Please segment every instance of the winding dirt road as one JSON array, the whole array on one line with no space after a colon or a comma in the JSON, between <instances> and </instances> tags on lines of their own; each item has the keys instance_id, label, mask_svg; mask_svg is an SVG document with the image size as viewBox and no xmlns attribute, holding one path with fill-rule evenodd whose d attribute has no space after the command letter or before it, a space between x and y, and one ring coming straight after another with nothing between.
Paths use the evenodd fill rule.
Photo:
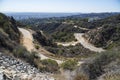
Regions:
<instances>
[{"instance_id":1,"label":"winding dirt road","mask_svg":"<svg viewBox=\"0 0 120 80\"><path fill-rule=\"evenodd\" d=\"M19 30L22 34L23 35L22 39L22 43L24 47L25 46L27 50L31 52L32 50L36 51L36 49L35 49L33 41L34 41L32 34L27 30L23 28L19 28ZM39 56L41 59L41 60L45 59L49 59L54 60L59 64L63 63L63 61L61 60L53 59L44 55L40 52L39 51ZM37 50L37 52L38 52L38 51Z\"/></svg>"},{"instance_id":2,"label":"winding dirt road","mask_svg":"<svg viewBox=\"0 0 120 80\"><path fill-rule=\"evenodd\" d=\"M106 51L104 49L95 47L95 46L90 43L83 37L84 33L75 33L74 35L77 40L78 41L66 42L57 42L57 45L68 46L72 45L73 46L74 46L79 43L83 46L83 47L95 52L99 52Z\"/></svg>"},{"instance_id":3,"label":"winding dirt road","mask_svg":"<svg viewBox=\"0 0 120 80\"><path fill-rule=\"evenodd\" d=\"M83 44L83 47L95 52L99 52L106 51L104 49L95 47L95 46L90 43L83 37L84 33L75 33L74 35L75 37L82 46Z\"/></svg>"}]
</instances>

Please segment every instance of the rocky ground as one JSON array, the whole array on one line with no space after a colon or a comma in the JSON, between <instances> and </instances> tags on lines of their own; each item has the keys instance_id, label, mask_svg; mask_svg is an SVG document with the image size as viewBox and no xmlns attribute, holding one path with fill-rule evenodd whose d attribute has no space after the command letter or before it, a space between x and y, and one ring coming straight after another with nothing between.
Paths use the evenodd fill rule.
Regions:
<instances>
[{"instance_id":1,"label":"rocky ground","mask_svg":"<svg viewBox=\"0 0 120 80\"><path fill-rule=\"evenodd\" d=\"M49 76L48 77L49 73L41 73L38 69L33 66L32 66L29 64L25 62L18 59L13 58L15 57L4 55L1 53L0 54L0 80L54 80L54 78L53 78ZM7 79L4 78L9 78Z\"/></svg>"}]
</instances>

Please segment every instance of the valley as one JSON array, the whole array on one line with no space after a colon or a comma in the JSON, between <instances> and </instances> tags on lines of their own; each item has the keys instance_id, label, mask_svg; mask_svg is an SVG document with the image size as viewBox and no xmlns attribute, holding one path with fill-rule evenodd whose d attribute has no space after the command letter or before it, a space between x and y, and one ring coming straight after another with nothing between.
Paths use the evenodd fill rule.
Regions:
<instances>
[{"instance_id":1,"label":"valley","mask_svg":"<svg viewBox=\"0 0 120 80\"><path fill-rule=\"evenodd\" d=\"M102 15L96 13L97 17L99 15L100 19L96 19L92 21L88 20L93 17L93 14L88 14L90 15L85 14L80 17L78 17L82 15L76 15L61 17L54 17L42 18L40 19L35 17L31 19L30 18L20 19L15 20L13 17L9 17L1 13L0 14L0 79L7 80L5 79L12 80L66 80L111 80L109 79L105 79L107 75L108 76L116 79L119 78L120 64L119 65L120 57L119 51L120 33L120 15L118 14L110 14L107 17L102 17L100 16ZM108 15L107 13L103 13L107 15ZM89 16L89 18L87 17L85 16Z\"/></svg>"}]
</instances>

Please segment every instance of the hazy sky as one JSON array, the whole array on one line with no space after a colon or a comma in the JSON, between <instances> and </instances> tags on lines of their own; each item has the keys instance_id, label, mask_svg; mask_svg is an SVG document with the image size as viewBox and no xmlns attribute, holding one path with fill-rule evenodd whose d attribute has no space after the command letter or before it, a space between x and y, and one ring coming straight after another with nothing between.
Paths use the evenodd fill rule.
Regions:
<instances>
[{"instance_id":1,"label":"hazy sky","mask_svg":"<svg viewBox=\"0 0 120 80\"><path fill-rule=\"evenodd\" d=\"M86 11L86 13L93 12L120 12L120 0L0 0L0 12L81 12L85 13Z\"/></svg>"}]
</instances>

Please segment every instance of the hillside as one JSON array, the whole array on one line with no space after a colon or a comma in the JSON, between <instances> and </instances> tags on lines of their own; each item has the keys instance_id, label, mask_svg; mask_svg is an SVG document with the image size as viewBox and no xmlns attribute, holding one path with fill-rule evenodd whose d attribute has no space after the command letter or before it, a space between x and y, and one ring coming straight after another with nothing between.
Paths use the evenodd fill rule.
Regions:
<instances>
[{"instance_id":1,"label":"hillside","mask_svg":"<svg viewBox=\"0 0 120 80\"><path fill-rule=\"evenodd\" d=\"M76 76L74 80L119 80L120 78L120 49L119 51L120 47L118 47L109 51L103 52L94 56L95 57L92 57L86 60L86 62L81 65L77 70L76 68Z\"/></svg>"},{"instance_id":2,"label":"hillside","mask_svg":"<svg viewBox=\"0 0 120 80\"><path fill-rule=\"evenodd\" d=\"M0 80L120 80L120 0L0 0Z\"/></svg>"},{"instance_id":3,"label":"hillside","mask_svg":"<svg viewBox=\"0 0 120 80\"><path fill-rule=\"evenodd\" d=\"M71 22L68 20L70 19L62 21L70 24L67 24L59 23L59 25L53 27L51 25L49 30L49 26L46 25L53 24L54 26L54 22L56 24L54 21L50 23L45 23L44 21L44 26L40 25L38 26L40 27L30 28L36 31L37 28L37 33L35 36L37 36L39 31L39 36L42 36L38 29L43 30L43 33L48 36L46 37L45 36L43 42L47 41L46 41L52 37L48 37L52 35L53 35L59 36L59 34L66 32L66 34L70 34L70 33L74 34L75 32L78 33L82 33L86 34L82 36L86 39L87 43L87 47L89 43L91 46L95 45L97 47L102 47L108 50L105 51L100 53L95 53L95 52L85 48L85 46L78 44L74 46L57 46L53 44L52 46L50 45L43 45L43 47L49 51L55 54L55 55L67 57L72 57L85 58L85 60L83 64L75 69L74 72L75 73L74 77L69 77L73 80L112 80L119 80L120 72L119 68L120 66L119 61L120 56L119 55L119 41L120 35L119 37L120 19L120 15L116 15L114 16L108 17L103 19L97 20L90 22L86 21L86 19L81 19L81 18L73 20L73 23L69 23ZM37 39L40 43L40 44L42 43L40 39L43 39L39 37L38 38L36 37L36 41ZM60 37L59 37L56 39L60 40ZM61 40L61 42L66 42L63 40ZM70 72L69 75L72 74L72 72ZM55 37L54 36L51 38L56 38ZM53 42L54 42L54 40L50 40ZM102 48L97 48L100 49L102 50ZM42 23L43 22L39 23L42 24ZM56 27L59 26L61 27ZM94 49L96 50L95 47ZM66 63L66 65L65 68L67 65ZM79 28L77 28L78 26ZM66 36L65 34L64 36ZM80 24L80 27L79 26Z\"/></svg>"},{"instance_id":4,"label":"hillside","mask_svg":"<svg viewBox=\"0 0 120 80\"><path fill-rule=\"evenodd\" d=\"M34 18L22 20L19 21L24 24L30 26L27 28L29 28L35 31L36 33L35 35L34 33L34 38L49 51L57 55L58 54L63 56L67 56L72 57L73 55L76 56L79 54L80 56L84 54L85 54L85 55L93 52L86 49L87 48L83 49L83 46L80 45L75 48L74 47L74 46L62 48L61 46L56 46L56 44L52 44L56 42L60 43L64 42L66 43L75 42L76 40L75 35L74 37L74 33L85 33L85 38L89 41L87 42L89 42L95 45L96 46L96 44L98 45L102 43L99 42L99 40L93 40L92 36L91 37L92 39L89 40L88 39L86 34L90 35L92 35L93 32L95 34L99 34L99 32L97 32L95 33L94 30L100 27L104 24L109 24L110 21L111 23L116 24L118 22L116 18L112 19L114 17L111 15L115 15L116 14L101 13L101 15L99 14L88 14L89 18L90 17L98 16L102 18L101 19L95 20L89 22L88 18L85 17L85 18L78 17L74 16L64 17L56 18L52 18L38 19ZM41 30L46 36L47 37L43 37L40 32ZM94 44L92 41L96 41L96 42L98 41L98 43ZM103 45L105 45L104 41L102 40L101 40ZM97 46L98 47L106 47L104 46ZM77 48L77 47L81 47L78 49ZM109 21L106 20L110 19L109 20ZM107 32L106 35L108 35ZM111 16L113 17L108 17ZM103 31L105 30L100 30ZM78 51L76 52L77 49ZM99 29L98 31L100 31ZM87 17L87 14L86 15ZM112 21L113 20L115 21Z\"/></svg>"},{"instance_id":5,"label":"hillside","mask_svg":"<svg viewBox=\"0 0 120 80\"><path fill-rule=\"evenodd\" d=\"M20 33L17 27L17 25L15 21L11 16L11 18L4 15L5 14L0 13L0 48L4 48L9 50L12 51L14 50L14 46L17 46L20 41Z\"/></svg>"},{"instance_id":6,"label":"hillside","mask_svg":"<svg viewBox=\"0 0 120 80\"><path fill-rule=\"evenodd\" d=\"M75 80L79 80L83 79L88 80L119 80L120 78L120 72L119 67L120 69L120 62L119 64L120 58L120 49L119 51L120 47L118 46L120 46L119 41L120 43L119 37L120 39L119 33L120 35L120 15L115 15L117 16L114 16L104 19L96 21L96 26L97 24L99 25L94 27L96 28L92 29L86 33L85 34L84 36L87 40L88 41L98 47L102 47L108 50L106 51L88 58L85 63L82 64L76 71L77 77L76 75Z\"/></svg>"},{"instance_id":7,"label":"hillside","mask_svg":"<svg viewBox=\"0 0 120 80\"><path fill-rule=\"evenodd\" d=\"M17 75L18 79L22 80L21 79L21 77L27 79L33 79L37 80L42 79L55 80L61 80L62 75L62 79L69 80L103 80L111 80L114 78L115 80L119 80L120 72L119 67L120 69L120 53L119 55L120 49L120 15L117 15L109 17L91 21L89 22L87 18L73 17L75 18L65 17L58 18L38 19L29 19L21 21L17 21L12 17L8 17L1 13L0 14L0 63L0 68L5 75L12 79L15 78L14 76L10 77L12 75L6 75L9 68L11 69L9 73ZM73 43L71 42L76 42L75 45L70 45ZM69 44L65 47L64 44ZM60 45L56 44L60 42Z\"/></svg>"},{"instance_id":8,"label":"hillside","mask_svg":"<svg viewBox=\"0 0 120 80\"><path fill-rule=\"evenodd\" d=\"M97 28L94 29L87 32L85 36L88 40L89 42L99 47L110 48L114 47L119 46L120 36L120 15L115 15L117 16L113 16L99 21L96 21L96 23L97 25L98 23Z\"/></svg>"},{"instance_id":9,"label":"hillside","mask_svg":"<svg viewBox=\"0 0 120 80\"><path fill-rule=\"evenodd\" d=\"M19 22L21 22L23 24L28 26L28 28L30 28L34 30L42 30L44 33L45 34L55 41L60 42L70 42L74 40L75 41L74 33L77 32L75 33L80 32L84 32L88 31L80 28L83 28L92 29L98 26L98 24L99 26L101 22L98 20L104 19L111 16L119 14L120 13L92 13L88 14L80 14L71 16L59 17L43 18L44 19L36 18L32 18L19 20ZM100 23L96 23L97 20Z\"/></svg>"},{"instance_id":10,"label":"hillside","mask_svg":"<svg viewBox=\"0 0 120 80\"><path fill-rule=\"evenodd\" d=\"M48 72L52 71L53 73L58 71L59 67L58 68L58 63L55 61L50 59L50 60L45 59L43 60L39 57L37 52L33 51L28 51L24 43L21 43L24 37L26 37L23 35L29 35L25 33L21 33L22 29L20 25L18 28L18 24L19 25L13 17L8 17L5 15L1 13L0 14L0 79L3 80L22 80L26 79L29 80L30 79L35 80L44 79L55 80L53 79L55 78L51 77L45 73L42 73L47 71ZM49 67L51 66L51 69L48 68L49 65ZM49 62L51 62L50 66L49 63ZM52 66L56 66L55 68L53 67ZM29 48L31 46L30 44ZM33 43L32 41L31 43ZM28 43L29 45L29 42Z\"/></svg>"}]
</instances>

